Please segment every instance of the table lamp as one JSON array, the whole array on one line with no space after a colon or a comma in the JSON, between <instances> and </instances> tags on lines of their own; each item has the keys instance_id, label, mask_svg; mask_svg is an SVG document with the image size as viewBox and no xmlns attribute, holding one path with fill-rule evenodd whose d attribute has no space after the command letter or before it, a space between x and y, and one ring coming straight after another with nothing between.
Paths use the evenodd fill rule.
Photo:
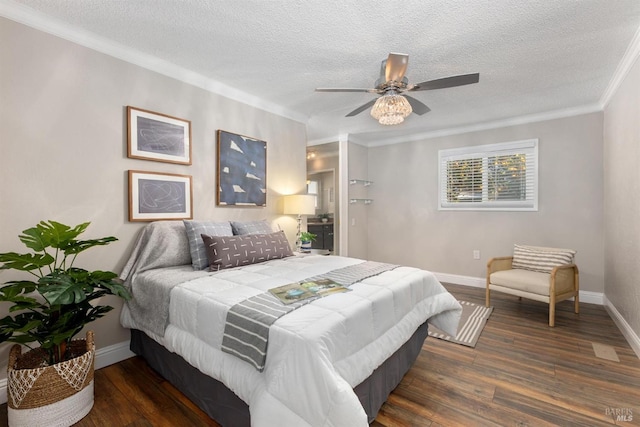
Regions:
<instances>
[{"instance_id":1,"label":"table lamp","mask_svg":"<svg viewBox=\"0 0 640 427\"><path fill-rule=\"evenodd\" d=\"M302 215L311 215L315 214L315 195L286 195L284 199L283 213L287 215L297 215L296 249L299 250L302 218Z\"/></svg>"}]
</instances>

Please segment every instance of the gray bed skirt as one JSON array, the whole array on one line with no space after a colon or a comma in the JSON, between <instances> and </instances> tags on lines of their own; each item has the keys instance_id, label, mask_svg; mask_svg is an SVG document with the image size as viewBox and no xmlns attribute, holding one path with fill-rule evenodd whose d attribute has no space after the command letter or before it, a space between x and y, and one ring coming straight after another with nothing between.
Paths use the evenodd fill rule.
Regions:
<instances>
[{"instance_id":1,"label":"gray bed skirt","mask_svg":"<svg viewBox=\"0 0 640 427\"><path fill-rule=\"evenodd\" d=\"M179 390L213 419L223 426L250 426L249 406L222 383L204 374L189 364L178 354L172 353L139 330L131 330L131 350L145 359L150 366ZM428 326L426 322L417 329L409 340L359 385L354 390L367 414L369 422L373 421L381 407L415 361L428 334Z\"/></svg>"}]
</instances>

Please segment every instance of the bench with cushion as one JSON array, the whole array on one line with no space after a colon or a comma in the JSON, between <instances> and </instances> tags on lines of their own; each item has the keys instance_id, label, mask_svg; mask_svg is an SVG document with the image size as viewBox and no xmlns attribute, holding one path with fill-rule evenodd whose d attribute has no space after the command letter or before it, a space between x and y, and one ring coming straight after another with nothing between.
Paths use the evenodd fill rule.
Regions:
<instances>
[{"instance_id":1,"label":"bench with cushion","mask_svg":"<svg viewBox=\"0 0 640 427\"><path fill-rule=\"evenodd\" d=\"M486 306L490 307L490 291L496 291L543 302L549 303L549 326L553 327L555 323L555 304L560 301L574 297L574 312L579 314L579 273L573 259L576 252L569 249L565 249L518 245L514 245L514 251L513 256L492 258L487 265L486 288Z\"/></svg>"}]
</instances>

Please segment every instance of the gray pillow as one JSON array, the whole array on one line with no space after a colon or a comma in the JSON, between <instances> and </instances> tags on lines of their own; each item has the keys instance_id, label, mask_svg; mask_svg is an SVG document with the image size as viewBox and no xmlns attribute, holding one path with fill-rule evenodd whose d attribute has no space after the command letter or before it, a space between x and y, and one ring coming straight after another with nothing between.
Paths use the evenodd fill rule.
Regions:
<instances>
[{"instance_id":1,"label":"gray pillow","mask_svg":"<svg viewBox=\"0 0 640 427\"><path fill-rule=\"evenodd\" d=\"M274 232L273 228L270 223L266 220L262 220L258 221L246 221L242 222L238 221L231 221L231 225L233 230L234 235L261 234L269 234Z\"/></svg>"},{"instance_id":2,"label":"gray pillow","mask_svg":"<svg viewBox=\"0 0 640 427\"><path fill-rule=\"evenodd\" d=\"M228 221L220 222L205 221L183 220L185 227L188 240L192 263L194 270L201 270L206 268L210 265L207 256L207 252L201 237L202 234L217 236L233 236L231 225Z\"/></svg>"},{"instance_id":3,"label":"gray pillow","mask_svg":"<svg viewBox=\"0 0 640 427\"><path fill-rule=\"evenodd\" d=\"M262 262L269 260L293 256L289 243L283 231L279 231L274 233L265 234L238 235L229 237L223 236L213 236L202 234L202 240L206 248L211 270L216 271L222 269L249 265Z\"/></svg>"}]
</instances>

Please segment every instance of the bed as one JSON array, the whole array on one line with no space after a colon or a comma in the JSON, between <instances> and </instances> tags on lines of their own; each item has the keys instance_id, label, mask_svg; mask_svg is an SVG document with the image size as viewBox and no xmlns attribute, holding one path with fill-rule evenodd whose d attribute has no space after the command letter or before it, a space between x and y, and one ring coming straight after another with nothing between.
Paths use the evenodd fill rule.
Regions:
<instances>
[{"instance_id":1,"label":"bed","mask_svg":"<svg viewBox=\"0 0 640 427\"><path fill-rule=\"evenodd\" d=\"M264 365L261 369L226 348L229 328L226 316L240 304L269 294L268 289L312 278L362 270L371 263L355 258L298 254L216 271L194 268L202 256L195 251L199 228L193 229L193 222L159 221L144 227L120 276L134 297L122 309L121 324L132 330L131 348L221 425L286 426L366 426L415 360L427 335L428 323L455 335L461 311L460 306L430 272L410 267L385 265L374 274L359 276L346 292L313 299L279 318L269 326ZM209 230L226 236L230 229ZM233 226L232 232L242 234L242 227Z\"/></svg>"}]
</instances>

